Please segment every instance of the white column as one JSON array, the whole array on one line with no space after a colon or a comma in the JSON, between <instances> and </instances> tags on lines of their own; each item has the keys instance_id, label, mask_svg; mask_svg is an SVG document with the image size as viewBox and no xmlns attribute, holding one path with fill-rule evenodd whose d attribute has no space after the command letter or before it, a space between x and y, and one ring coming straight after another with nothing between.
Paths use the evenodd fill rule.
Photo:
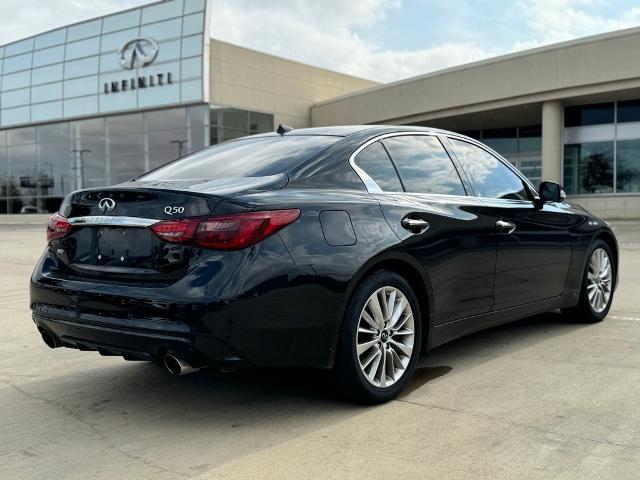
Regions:
<instances>
[{"instance_id":1,"label":"white column","mask_svg":"<svg viewBox=\"0 0 640 480\"><path fill-rule=\"evenodd\" d=\"M547 180L562 183L563 179L562 167L563 163L563 105L561 101L547 101L542 103L542 156L541 160L542 172L542 180Z\"/></svg>"}]
</instances>

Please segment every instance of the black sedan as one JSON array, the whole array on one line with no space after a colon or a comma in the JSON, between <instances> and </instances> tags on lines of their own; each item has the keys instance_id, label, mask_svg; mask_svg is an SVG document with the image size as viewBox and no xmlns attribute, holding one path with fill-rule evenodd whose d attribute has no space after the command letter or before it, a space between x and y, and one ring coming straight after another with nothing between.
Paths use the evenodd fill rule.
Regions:
<instances>
[{"instance_id":1,"label":"black sedan","mask_svg":"<svg viewBox=\"0 0 640 480\"><path fill-rule=\"evenodd\" d=\"M69 195L48 223L48 244L31 278L31 306L35 323L47 345L91 350L132 360L152 360L177 375L205 367L292 366L332 369L342 392L353 400L370 403L386 401L398 394L410 378L421 353L465 334L557 308L581 322L600 322L609 311L617 279L618 246L609 224L566 200L560 184L543 181L539 190L498 154L477 141L455 133L419 127L351 126L294 130L282 127L277 132L225 142L168 164L121 185L77 191Z\"/></svg>"}]
</instances>

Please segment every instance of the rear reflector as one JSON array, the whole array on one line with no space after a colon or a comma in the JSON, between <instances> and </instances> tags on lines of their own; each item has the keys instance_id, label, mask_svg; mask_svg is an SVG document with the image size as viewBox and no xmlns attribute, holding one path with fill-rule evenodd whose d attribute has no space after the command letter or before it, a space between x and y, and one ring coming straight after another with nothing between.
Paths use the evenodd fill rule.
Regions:
<instances>
[{"instance_id":1,"label":"rear reflector","mask_svg":"<svg viewBox=\"0 0 640 480\"><path fill-rule=\"evenodd\" d=\"M183 244L192 244L204 248L220 250L237 250L247 248L260 242L296 220L301 213L297 208L288 210L279 210L255 212L176 220L169 220L157 223L151 227L152 231L165 241Z\"/></svg>"},{"instance_id":2,"label":"rear reflector","mask_svg":"<svg viewBox=\"0 0 640 480\"><path fill-rule=\"evenodd\" d=\"M71 229L71 225L68 220L64 217L57 213L48 218L47 231L47 240L50 241L56 239L61 238L67 235Z\"/></svg>"}]
</instances>

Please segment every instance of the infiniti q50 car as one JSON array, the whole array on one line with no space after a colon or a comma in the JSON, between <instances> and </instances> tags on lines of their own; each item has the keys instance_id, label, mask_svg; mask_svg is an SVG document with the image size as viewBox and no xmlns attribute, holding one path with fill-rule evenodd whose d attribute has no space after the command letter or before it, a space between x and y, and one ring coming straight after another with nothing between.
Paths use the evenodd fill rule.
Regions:
<instances>
[{"instance_id":1,"label":"infiniti q50 car","mask_svg":"<svg viewBox=\"0 0 640 480\"><path fill-rule=\"evenodd\" d=\"M178 375L211 366L294 366L332 369L341 392L353 400L370 403L386 401L399 393L408 381L421 353L468 333L557 308L581 322L598 322L608 314L617 280L618 246L609 224L566 200L560 185L544 181L538 190L500 155L475 140L451 132L418 127L352 126L293 130L281 128L275 133L246 137L202 150L117 186L71 192L48 222L48 244L31 278L32 317L46 344L94 351L131 360L152 360Z\"/></svg>"}]
</instances>

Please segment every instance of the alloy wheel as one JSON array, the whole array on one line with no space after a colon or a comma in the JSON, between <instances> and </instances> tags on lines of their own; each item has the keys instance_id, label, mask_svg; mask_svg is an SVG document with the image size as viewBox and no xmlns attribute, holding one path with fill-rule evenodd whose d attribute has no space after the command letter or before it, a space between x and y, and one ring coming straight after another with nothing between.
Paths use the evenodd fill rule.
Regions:
<instances>
[{"instance_id":1,"label":"alloy wheel","mask_svg":"<svg viewBox=\"0 0 640 480\"><path fill-rule=\"evenodd\" d=\"M367 300L360 314L356 339L356 347L358 359L361 370L368 382L376 387L385 388L394 384L403 376L411 360L414 347L415 335L415 324L412 310L409 301L398 288L390 286L384 286L375 291Z\"/></svg>"},{"instance_id":2,"label":"alloy wheel","mask_svg":"<svg viewBox=\"0 0 640 480\"><path fill-rule=\"evenodd\" d=\"M587 291L588 299L592 309L597 313L601 313L608 305L611 296L612 288L612 271L611 262L608 253L602 248L597 248L592 254L587 275Z\"/></svg>"}]
</instances>

